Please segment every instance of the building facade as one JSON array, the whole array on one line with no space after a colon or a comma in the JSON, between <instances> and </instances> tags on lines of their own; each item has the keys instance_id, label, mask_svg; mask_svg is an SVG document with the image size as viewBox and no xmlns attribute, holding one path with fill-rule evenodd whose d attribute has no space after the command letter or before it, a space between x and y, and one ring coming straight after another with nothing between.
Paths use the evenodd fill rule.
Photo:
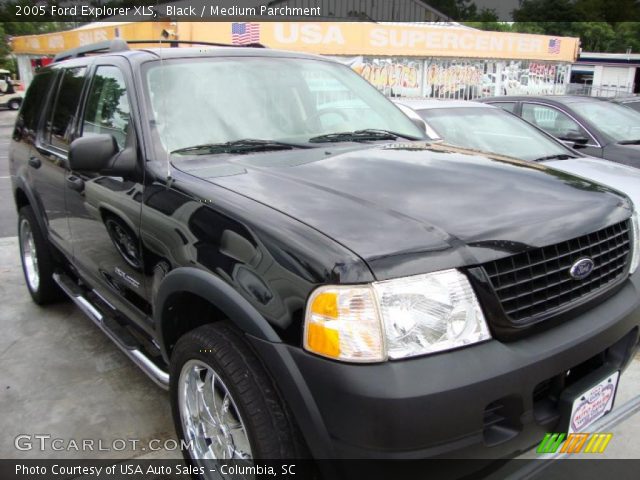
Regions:
<instances>
[{"instance_id":1,"label":"building facade","mask_svg":"<svg viewBox=\"0 0 640 480\"><path fill-rule=\"evenodd\" d=\"M640 93L640 54L625 53L623 54L603 53L581 52L576 62L571 65L569 92L578 94L610 97L631 95Z\"/></svg>"},{"instance_id":2,"label":"building facade","mask_svg":"<svg viewBox=\"0 0 640 480\"><path fill-rule=\"evenodd\" d=\"M128 40L164 39L170 31L170 38L185 41L203 41L235 44L259 42L271 48L299 51L329 56L347 64L387 95L421 97L462 98L509 94L562 94L567 90L570 65L576 60L579 44L578 38L480 31L449 22L399 23L347 22L168 22L107 22L92 24L66 32L14 38L13 48L18 60L21 78L28 83L32 74L34 58L42 58L70 48L118 37ZM239 36L236 32L250 26L251 36Z\"/></svg>"}]
</instances>

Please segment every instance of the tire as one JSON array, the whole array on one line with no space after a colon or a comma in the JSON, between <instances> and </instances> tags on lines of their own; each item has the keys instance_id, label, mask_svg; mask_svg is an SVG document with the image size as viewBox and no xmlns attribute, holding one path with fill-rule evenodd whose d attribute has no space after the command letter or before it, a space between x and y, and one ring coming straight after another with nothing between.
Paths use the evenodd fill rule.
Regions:
<instances>
[{"instance_id":1,"label":"tire","mask_svg":"<svg viewBox=\"0 0 640 480\"><path fill-rule=\"evenodd\" d=\"M13 99L8 102L8 105L9 109L14 110L18 110L20 107L21 103L19 100Z\"/></svg>"},{"instance_id":2,"label":"tire","mask_svg":"<svg viewBox=\"0 0 640 480\"><path fill-rule=\"evenodd\" d=\"M187 442L194 440L194 448L182 450L186 460L194 465L198 465L198 458L217 458L282 459L299 458L303 456L304 448L295 425L267 372L240 332L228 322L221 321L202 326L187 333L178 340L172 355L170 365L170 397L175 428L180 440ZM225 405L224 392L229 394L228 408L225 414L216 416L215 412L224 411L224 407L207 409L208 419L223 418L226 430L209 430L235 432L230 441L216 442L222 435L210 437L211 445L222 446L216 451L202 456L203 449L196 446L209 444L205 441L196 442L194 438L208 438L201 430L196 434L185 435L185 427L194 433L193 425L213 425L216 421L202 421L202 415L198 415L198 420L185 420L194 409L189 409L189 404L194 405L199 403L188 401L186 393L193 384L204 378L204 386L209 384L214 375L216 388L202 391L215 391L219 400L217 405ZM215 448L205 447L210 452ZM205 393L198 399L203 400Z\"/></svg>"},{"instance_id":3,"label":"tire","mask_svg":"<svg viewBox=\"0 0 640 480\"><path fill-rule=\"evenodd\" d=\"M18 227L20 254L25 281L30 294L35 303L43 305L57 301L64 298L64 294L52 278L56 267L49 242L45 238L40 228L31 206L24 206L19 210L18 221Z\"/></svg>"}]
</instances>

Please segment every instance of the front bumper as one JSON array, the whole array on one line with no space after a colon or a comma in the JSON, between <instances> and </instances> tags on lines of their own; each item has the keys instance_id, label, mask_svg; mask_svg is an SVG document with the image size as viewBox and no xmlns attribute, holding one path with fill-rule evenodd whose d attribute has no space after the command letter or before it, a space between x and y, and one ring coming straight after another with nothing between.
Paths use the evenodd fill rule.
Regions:
<instances>
[{"instance_id":1,"label":"front bumper","mask_svg":"<svg viewBox=\"0 0 640 480\"><path fill-rule=\"evenodd\" d=\"M624 369L637 350L640 326L640 273L636 273L615 295L585 313L551 329L511 343L504 343L494 340L466 348L418 358L367 365L346 364L317 357L295 347L251 339L264 360L296 418L314 458L369 458L392 459L437 458L502 458L513 457L539 443L546 432L563 431L566 421L566 385L574 381L571 391L595 383L609 372Z\"/></svg>"}]
</instances>

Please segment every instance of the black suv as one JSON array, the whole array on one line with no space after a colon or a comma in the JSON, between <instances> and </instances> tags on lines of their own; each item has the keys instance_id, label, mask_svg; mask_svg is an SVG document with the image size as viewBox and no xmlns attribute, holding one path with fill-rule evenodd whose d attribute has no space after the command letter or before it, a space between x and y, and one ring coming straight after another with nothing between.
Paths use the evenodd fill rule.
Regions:
<instances>
[{"instance_id":1,"label":"black suv","mask_svg":"<svg viewBox=\"0 0 640 480\"><path fill-rule=\"evenodd\" d=\"M36 74L16 122L10 156L14 198L19 212L19 238L26 283L35 302L45 304L66 294L135 362L160 385L169 388L177 434L189 443L187 458L330 458L507 457L528 448L550 431L580 431L611 409L618 377L638 348L640 313L637 215L627 197L598 184L541 166L502 157L490 157L427 141L418 127L349 67L322 57L251 47L162 48L133 50L116 41L105 54L90 56L88 47L67 54ZM584 397L597 402L585 408Z\"/></svg>"}]
</instances>

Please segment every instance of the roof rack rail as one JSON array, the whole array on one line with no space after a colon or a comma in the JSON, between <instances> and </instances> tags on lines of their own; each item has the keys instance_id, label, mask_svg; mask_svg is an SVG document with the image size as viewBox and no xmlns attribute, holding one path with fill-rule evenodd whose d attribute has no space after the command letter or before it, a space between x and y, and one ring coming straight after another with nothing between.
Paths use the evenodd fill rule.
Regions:
<instances>
[{"instance_id":1,"label":"roof rack rail","mask_svg":"<svg viewBox=\"0 0 640 480\"><path fill-rule=\"evenodd\" d=\"M180 44L224 47L266 48L268 48L264 45L259 43L253 43L240 45L236 45L224 43L200 41L172 40L166 39L144 40L134 40L126 41L120 38L115 39L91 44L72 49L56 54L53 60L54 63L74 58L82 57L90 53L120 52L130 50L129 45L142 44L169 44L173 47L177 47Z\"/></svg>"},{"instance_id":2,"label":"roof rack rail","mask_svg":"<svg viewBox=\"0 0 640 480\"><path fill-rule=\"evenodd\" d=\"M180 44L191 45L217 46L220 47L235 47L258 48L267 48L266 46L260 43L254 42L256 43L242 44L240 45L216 42L198 41L192 41L172 39L157 39L153 40L131 40L126 43L131 45L140 44L145 44L164 43L171 44L171 46L176 46Z\"/></svg>"},{"instance_id":3,"label":"roof rack rail","mask_svg":"<svg viewBox=\"0 0 640 480\"><path fill-rule=\"evenodd\" d=\"M129 50L127 42L120 38L114 38L116 39L91 44L82 46L59 53L54 57L53 62L58 62L69 59L82 57L89 53L110 52L117 52Z\"/></svg>"}]
</instances>

